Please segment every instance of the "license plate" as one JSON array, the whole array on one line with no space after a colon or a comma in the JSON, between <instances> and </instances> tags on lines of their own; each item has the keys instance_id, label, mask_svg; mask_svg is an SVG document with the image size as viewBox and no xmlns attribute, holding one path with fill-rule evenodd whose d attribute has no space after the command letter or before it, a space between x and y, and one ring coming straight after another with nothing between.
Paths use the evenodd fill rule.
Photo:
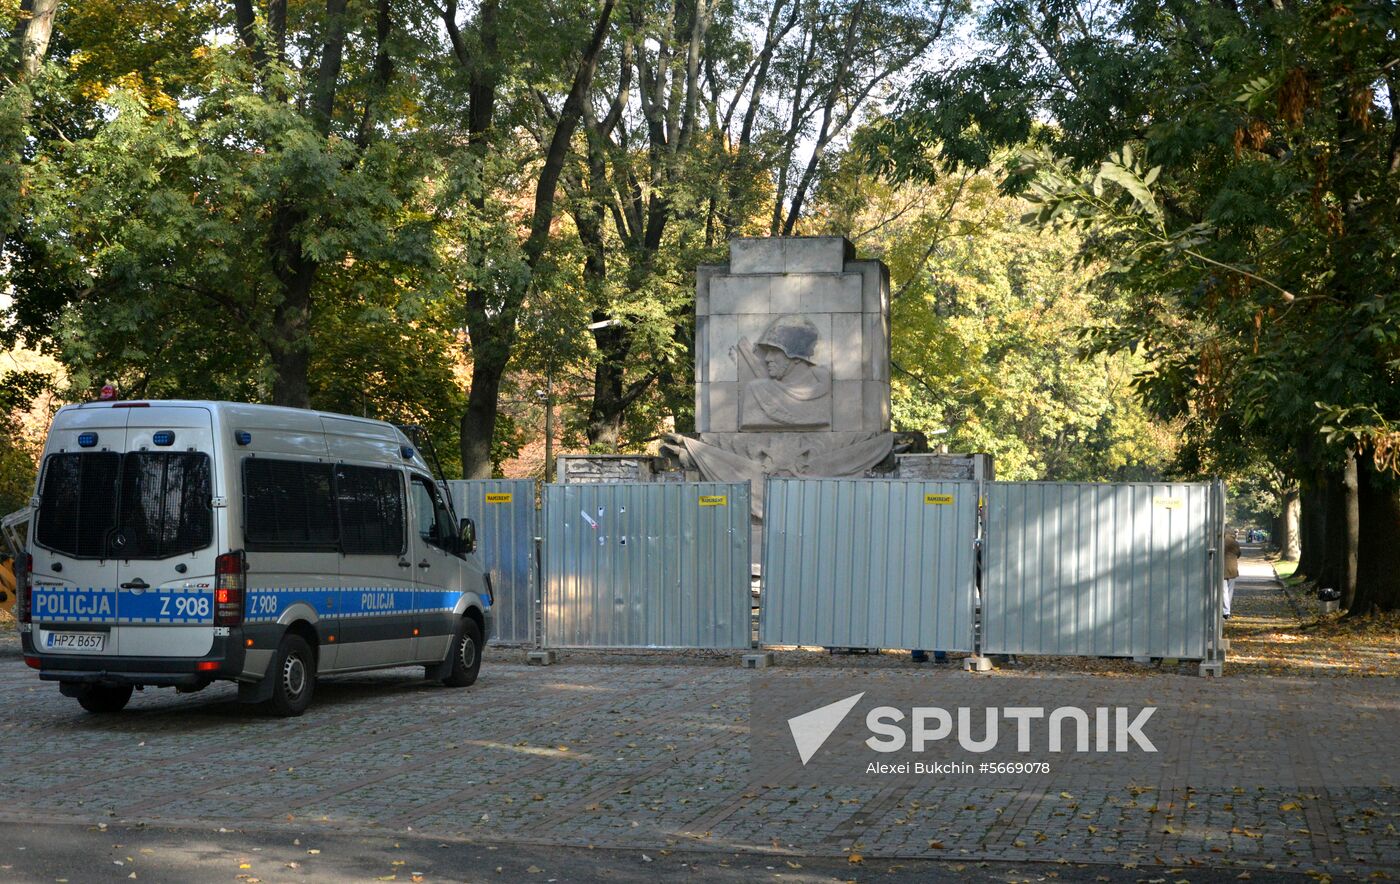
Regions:
<instances>
[{"instance_id":1,"label":"license plate","mask_svg":"<svg viewBox=\"0 0 1400 884\"><path fill-rule=\"evenodd\" d=\"M45 650L75 653L101 653L105 648L107 633L67 632L50 632L46 634Z\"/></svg>"}]
</instances>

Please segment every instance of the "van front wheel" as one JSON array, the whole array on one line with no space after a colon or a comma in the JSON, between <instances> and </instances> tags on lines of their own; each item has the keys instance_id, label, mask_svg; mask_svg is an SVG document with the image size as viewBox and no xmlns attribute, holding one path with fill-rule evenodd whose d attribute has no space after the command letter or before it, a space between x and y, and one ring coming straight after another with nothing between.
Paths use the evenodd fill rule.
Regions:
<instances>
[{"instance_id":1,"label":"van front wheel","mask_svg":"<svg viewBox=\"0 0 1400 884\"><path fill-rule=\"evenodd\" d=\"M119 712L128 704L134 690L130 685L118 686L88 685L78 694L77 698L82 708L91 713L104 714Z\"/></svg>"},{"instance_id":2,"label":"van front wheel","mask_svg":"<svg viewBox=\"0 0 1400 884\"><path fill-rule=\"evenodd\" d=\"M293 717L301 715L310 704L316 681L316 666L315 657L309 645L302 637L295 635L286 635L280 644L269 677L275 679L270 703L273 712L282 717Z\"/></svg>"},{"instance_id":3,"label":"van front wheel","mask_svg":"<svg viewBox=\"0 0 1400 884\"><path fill-rule=\"evenodd\" d=\"M480 669L483 644L481 629L475 621L468 617L463 617L450 651L452 668L449 675L441 682L448 687L463 687L471 685L476 681Z\"/></svg>"}]
</instances>

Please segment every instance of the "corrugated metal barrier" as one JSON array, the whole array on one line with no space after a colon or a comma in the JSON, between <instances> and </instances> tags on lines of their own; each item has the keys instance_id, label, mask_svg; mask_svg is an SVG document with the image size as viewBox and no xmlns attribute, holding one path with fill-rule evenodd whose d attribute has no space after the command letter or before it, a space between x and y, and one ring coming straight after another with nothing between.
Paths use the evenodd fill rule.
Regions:
<instances>
[{"instance_id":1,"label":"corrugated metal barrier","mask_svg":"<svg viewBox=\"0 0 1400 884\"><path fill-rule=\"evenodd\" d=\"M472 518L477 528L478 552L490 576L495 596L495 633L491 642L510 644L533 644L535 640L536 569L535 542L537 527L536 491L534 480L456 480L447 482L458 517Z\"/></svg>"},{"instance_id":2,"label":"corrugated metal barrier","mask_svg":"<svg viewBox=\"0 0 1400 884\"><path fill-rule=\"evenodd\" d=\"M569 484L544 487L544 576L542 587L544 646L554 648L749 648L751 640L749 484L641 483L637 484Z\"/></svg>"},{"instance_id":3,"label":"corrugated metal barrier","mask_svg":"<svg viewBox=\"0 0 1400 884\"><path fill-rule=\"evenodd\" d=\"M1030 483L993 482L986 485L982 651L991 654L1070 655L1207 659L1220 645L1221 548L1223 489L1218 483L1172 484Z\"/></svg>"},{"instance_id":4,"label":"corrugated metal barrier","mask_svg":"<svg viewBox=\"0 0 1400 884\"><path fill-rule=\"evenodd\" d=\"M760 634L762 644L973 651L978 487L976 482L864 479L769 479L766 486Z\"/></svg>"}]
</instances>

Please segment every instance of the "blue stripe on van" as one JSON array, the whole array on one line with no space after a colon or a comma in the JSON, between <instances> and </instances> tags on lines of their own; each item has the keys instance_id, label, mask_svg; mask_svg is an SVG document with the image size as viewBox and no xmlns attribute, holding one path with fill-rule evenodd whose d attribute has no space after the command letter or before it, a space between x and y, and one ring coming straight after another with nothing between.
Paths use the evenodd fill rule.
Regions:
<instances>
[{"instance_id":1,"label":"blue stripe on van","mask_svg":"<svg viewBox=\"0 0 1400 884\"><path fill-rule=\"evenodd\" d=\"M137 591L102 587L35 587L31 596L33 616L41 622L56 623L129 624L176 624L193 625L212 624L214 612L213 591L207 588L168 588Z\"/></svg>"},{"instance_id":2,"label":"blue stripe on van","mask_svg":"<svg viewBox=\"0 0 1400 884\"><path fill-rule=\"evenodd\" d=\"M298 603L308 604L321 617L362 618L419 613L436 613L454 610L463 593L459 592L398 587L356 587L322 588L291 587L287 588L260 588L248 591L245 606L245 623L275 623L287 608Z\"/></svg>"}]
</instances>

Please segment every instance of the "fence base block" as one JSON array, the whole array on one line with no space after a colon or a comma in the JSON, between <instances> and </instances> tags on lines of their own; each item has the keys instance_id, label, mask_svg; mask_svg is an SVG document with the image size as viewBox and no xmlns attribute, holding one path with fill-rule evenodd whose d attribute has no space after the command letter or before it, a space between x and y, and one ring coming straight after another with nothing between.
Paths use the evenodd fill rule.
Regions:
<instances>
[{"instance_id":1,"label":"fence base block","mask_svg":"<svg viewBox=\"0 0 1400 884\"><path fill-rule=\"evenodd\" d=\"M1223 661L1202 660L1199 665L1199 675L1202 677L1223 677Z\"/></svg>"},{"instance_id":2,"label":"fence base block","mask_svg":"<svg viewBox=\"0 0 1400 884\"><path fill-rule=\"evenodd\" d=\"M527 663L530 665L550 665L558 662L558 652L554 650L544 649L529 652L527 655Z\"/></svg>"},{"instance_id":3,"label":"fence base block","mask_svg":"<svg viewBox=\"0 0 1400 884\"><path fill-rule=\"evenodd\" d=\"M963 667L965 671L974 672L985 672L993 670L992 660L988 657L979 655L974 655L964 658Z\"/></svg>"},{"instance_id":4,"label":"fence base block","mask_svg":"<svg viewBox=\"0 0 1400 884\"><path fill-rule=\"evenodd\" d=\"M769 652L742 655L742 667L748 669L756 669L767 668L775 664L775 659L773 653Z\"/></svg>"}]
</instances>

